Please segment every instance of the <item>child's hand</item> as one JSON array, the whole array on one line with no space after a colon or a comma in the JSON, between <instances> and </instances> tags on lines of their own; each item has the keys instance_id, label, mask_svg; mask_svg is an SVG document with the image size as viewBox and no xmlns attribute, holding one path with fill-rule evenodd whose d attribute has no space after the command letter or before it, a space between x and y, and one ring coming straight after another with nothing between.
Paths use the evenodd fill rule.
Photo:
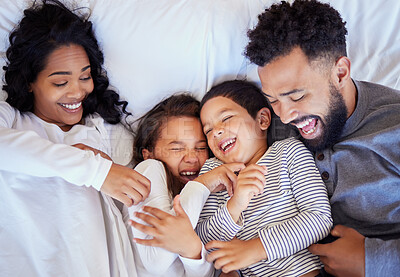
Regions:
<instances>
[{"instance_id":1,"label":"child's hand","mask_svg":"<svg viewBox=\"0 0 400 277\"><path fill-rule=\"evenodd\" d=\"M100 154L101 156L102 157L111 161L111 159L108 155L103 152L99 150L86 145L81 143L79 143L71 146L78 148L82 150L92 151L95 155Z\"/></svg>"},{"instance_id":2,"label":"child's hand","mask_svg":"<svg viewBox=\"0 0 400 277\"><path fill-rule=\"evenodd\" d=\"M180 204L179 195L174 198L174 209L176 213L176 217L172 215L154 207L144 206L143 211L151 215L137 212L135 217L139 218L151 226L144 225L131 220L130 225L142 232L153 237L152 239L141 239L135 238L134 241L139 244L155 247L160 247L169 251L180 255L187 258L197 259L201 259L202 244L200 239L194 231L190 221Z\"/></svg>"},{"instance_id":3,"label":"child's hand","mask_svg":"<svg viewBox=\"0 0 400 277\"><path fill-rule=\"evenodd\" d=\"M235 186L237 179L235 172L242 170L246 166L242 163L231 163L229 164L225 164L221 165L214 169L196 178L194 181L197 181L205 185L211 192L215 192L220 191L226 189L229 195L233 196L233 187Z\"/></svg>"},{"instance_id":4,"label":"child's hand","mask_svg":"<svg viewBox=\"0 0 400 277\"><path fill-rule=\"evenodd\" d=\"M102 192L120 201L128 206L135 205L147 198L150 192L150 180L145 177L136 171L130 168L120 165L113 163L107 176L101 188Z\"/></svg>"},{"instance_id":5,"label":"child's hand","mask_svg":"<svg viewBox=\"0 0 400 277\"><path fill-rule=\"evenodd\" d=\"M230 271L232 272L225 273L223 272L219 275L217 276L222 277L240 277L240 273L237 271Z\"/></svg>"},{"instance_id":6,"label":"child's hand","mask_svg":"<svg viewBox=\"0 0 400 277\"><path fill-rule=\"evenodd\" d=\"M234 188L234 193L231 199L228 200L227 204L227 208L232 217L235 222L237 222L242 211L246 209L250 201L254 196L259 194L263 192L264 186L266 181L265 176L267 172L266 168L257 164L253 164L240 171L238 176L236 185Z\"/></svg>"},{"instance_id":7,"label":"child's hand","mask_svg":"<svg viewBox=\"0 0 400 277\"><path fill-rule=\"evenodd\" d=\"M260 239L256 238L247 241L243 241L235 238L230 241L211 241L205 245L207 250L216 249L209 254L208 254L206 259L210 262L214 262L214 267L217 269L222 269L222 271L226 273L246 267L267 258L266 253Z\"/></svg>"}]
</instances>

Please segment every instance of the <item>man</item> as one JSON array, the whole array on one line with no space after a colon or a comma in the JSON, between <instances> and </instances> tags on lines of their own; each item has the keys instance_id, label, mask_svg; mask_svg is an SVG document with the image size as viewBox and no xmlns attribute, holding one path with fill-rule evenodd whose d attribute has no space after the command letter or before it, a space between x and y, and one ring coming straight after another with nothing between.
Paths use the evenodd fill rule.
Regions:
<instances>
[{"instance_id":1,"label":"man","mask_svg":"<svg viewBox=\"0 0 400 277\"><path fill-rule=\"evenodd\" d=\"M272 6L259 16L259 24L249 32L249 43L246 49L246 56L257 65L262 87L274 110L283 123L297 127L304 143L315 155L315 159L329 194L335 226L331 233L336 240L330 243L309 246L309 251L319 256L327 272L336 276L397 276L400 271L400 92L380 85L352 80L350 76L350 60L346 56L346 37L347 31L339 13L327 4L320 3L314 0L307 1L297 0L292 4L284 2Z\"/></svg>"}]
</instances>

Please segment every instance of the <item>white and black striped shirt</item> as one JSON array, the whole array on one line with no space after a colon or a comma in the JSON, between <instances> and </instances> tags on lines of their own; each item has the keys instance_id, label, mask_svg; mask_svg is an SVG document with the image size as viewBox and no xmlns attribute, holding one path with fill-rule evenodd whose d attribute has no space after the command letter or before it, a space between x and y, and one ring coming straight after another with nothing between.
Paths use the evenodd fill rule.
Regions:
<instances>
[{"instance_id":1,"label":"white and black striped shirt","mask_svg":"<svg viewBox=\"0 0 400 277\"><path fill-rule=\"evenodd\" d=\"M242 240L249 240L256 237L260 238L267 254L268 260L263 260L240 270L244 276L299 276L321 267L318 257L311 254L306 248L327 236L332 226L331 210L325 186L316 167L312 155L300 141L292 138L274 143L256 164L267 166L266 184L263 193L254 197L250 202L247 209L243 211L238 223L233 222L226 206L229 197L226 191L217 192L210 195L202 211L196 230L202 241L206 243L212 240L228 241L236 237ZM215 158L208 159L202 168L201 174L210 171L223 163Z\"/></svg>"}]
</instances>

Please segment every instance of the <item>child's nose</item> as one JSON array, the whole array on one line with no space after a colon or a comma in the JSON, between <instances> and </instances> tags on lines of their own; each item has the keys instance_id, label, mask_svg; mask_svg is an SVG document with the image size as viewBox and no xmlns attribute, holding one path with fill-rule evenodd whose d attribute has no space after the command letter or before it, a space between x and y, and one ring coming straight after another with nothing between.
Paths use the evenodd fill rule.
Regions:
<instances>
[{"instance_id":1,"label":"child's nose","mask_svg":"<svg viewBox=\"0 0 400 277\"><path fill-rule=\"evenodd\" d=\"M220 126L216 128L215 127L213 131L214 137L218 137L222 135L224 132L223 128L221 127L223 126Z\"/></svg>"},{"instance_id":2,"label":"child's nose","mask_svg":"<svg viewBox=\"0 0 400 277\"><path fill-rule=\"evenodd\" d=\"M185 153L184 160L184 161L190 163L190 162L194 163L192 162L197 162L198 160L197 151L194 149L190 149Z\"/></svg>"}]
</instances>

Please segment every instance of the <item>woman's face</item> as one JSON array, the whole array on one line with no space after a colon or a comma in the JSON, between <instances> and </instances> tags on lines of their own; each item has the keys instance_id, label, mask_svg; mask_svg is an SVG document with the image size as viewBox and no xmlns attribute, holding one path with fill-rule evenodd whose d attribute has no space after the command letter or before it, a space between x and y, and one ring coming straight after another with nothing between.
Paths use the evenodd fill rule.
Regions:
<instances>
[{"instance_id":1,"label":"woman's face","mask_svg":"<svg viewBox=\"0 0 400 277\"><path fill-rule=\"evenodd\" d=\"M34 95L34 114L46 122L58 125L63 131L67 131L71 129L73 125L81 122L83 113L82 102L93 90L94 86L91 74L90 63L86 52L82 46L73 44L61 47L52 52L48 57L45 67L38 75L35 81L30 84L31 91Z\"/></svg>"},{"instance_id":2,"label":"woman's face","mask_svg":"<svg viewBox=\"0 0 400 277\"><path fill-rule=\"evenodd\" d=\"M156 143L153 151L149 152L148 158L153 158L164 162L174 177L178 178L182 183L186 183L191 180L195 179L197 177L202 166L208 157L208 149L205 137L203 133L201 124L199 119L194 117L185 117L171 117L164 123L161 129L160 136Z\"/></svg>"}]
</instances>

